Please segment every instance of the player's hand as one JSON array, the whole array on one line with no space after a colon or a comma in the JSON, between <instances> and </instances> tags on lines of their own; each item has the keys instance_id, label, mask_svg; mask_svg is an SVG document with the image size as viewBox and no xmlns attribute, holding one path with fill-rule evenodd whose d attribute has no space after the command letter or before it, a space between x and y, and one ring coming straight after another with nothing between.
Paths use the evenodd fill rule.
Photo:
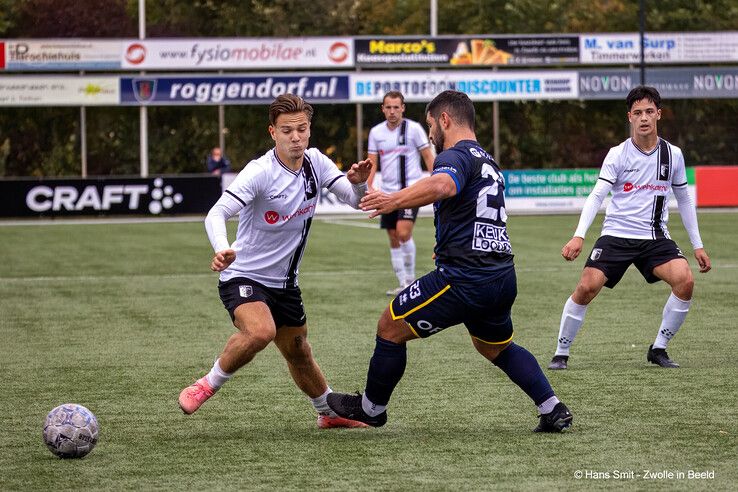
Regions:
<instances>
[{"instance_id":1,"label":"player's hand","mask_svg":"<svg viewBox=\"0 0 738 492\"><path fill-rule=\"evenodd\" d=\"M562 257L568 261L572 261L578 257L581 252L583 244L583 238L575 236L565 244L561 251Z\"/></svg>"},{"instance_id":2,"label":"player's hand","mask_svg":"<svg viewBox=\"0 0 738 492\"><path fill-rule=\"evenodd\" d=\"M360 200L360 206L363 211L373 211L368 218L373 218L382 214L386 214L397 209L397 208L391 195L380 191L373 191L367 194Z\"/></svg>"},{"instance_id":3,"label":"player's hand","mask_svg":"<svg viewBox=\"0 0 738 492\"><path fill-rule=\"evenodd\" d=\"M214 271L220 272L227 268L236 258L236 252L232 249L227 249L216 253L211 263L210 269Z\"/></svg>"},{"instance_id":4,"label":"player's hand","mask_svg":"<svg viewBox=\"0 0 738 492\"><path fill-rule=\"evenodd\" d=\"M369 176L372 166L371 162L368 158L357 163L353 164L347 173L346 176L352 184L360 184L366 182Z\"/></svg>"},{"instance_id":5,"label":"player's hand","mask_svg":"<svg viewBox=\"0 0 738 492\"><path fill-rule=\"evenodd\" d=\"M699 265L699 270L701 273L705 273L711 270L711 262L709 257L703 248L699 248L694 250L694 255Z\"/></svg>"}]
</instances>

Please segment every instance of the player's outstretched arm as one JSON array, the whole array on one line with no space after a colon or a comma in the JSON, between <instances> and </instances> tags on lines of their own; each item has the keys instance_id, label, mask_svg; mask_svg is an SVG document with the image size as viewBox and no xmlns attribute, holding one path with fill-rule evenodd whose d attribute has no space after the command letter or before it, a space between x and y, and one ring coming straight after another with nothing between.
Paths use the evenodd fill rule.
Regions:
<instances>
[{"instance_id":1,"label":"player's outstretched arm","mask_svg":"<svg viewBox=\"0 0 738 492\"><path fill-rule=\"evenodd\" d=\"M366 159L354 164L353 163L346 175L347 179L353 184L356 185L361 184L367 182L373 168L371 159Z\"/></svg>"},{"instance_id":2,"label":"player's outstretched arm","mask_svg":"<svg viewBox=\"0 0 738 492\"><path fill-rule=\"evenodd\" d=\"M396 210L420 207L453 196L457 193L456 185L452 177L445 173L438 173L418 181L412 185L397 192L388 194L380 191L369 192L360 202L361 209L365 211L372 211L370 218Z\"/></svg>"}]
</instances>

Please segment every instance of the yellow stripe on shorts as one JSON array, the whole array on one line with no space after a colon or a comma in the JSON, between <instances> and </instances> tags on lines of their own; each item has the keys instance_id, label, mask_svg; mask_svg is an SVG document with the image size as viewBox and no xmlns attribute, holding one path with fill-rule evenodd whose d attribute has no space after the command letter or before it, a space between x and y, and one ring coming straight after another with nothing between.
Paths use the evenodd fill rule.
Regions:
<instances>
[{"instance_id":1,"label":"yellow stripe on shorts","mask_svg":"<svg viewBox=\"0 0 738 492\"><path fill-rule=\"evenodd\" d=\"M447 285L439 292L433 296L423 303L417 306L406 313L400 316L396 316L393 311L392 307L392 303L390 303L390 312L393 320L402 319L427 305L436 299L448 290L452 286Z\"/></svg>"},{"instance_id":2,"label":"yellow stripe on shorts","mask_svg":"<svg viewBox=\"0 0 738 492\"><path fill-rule=\"evenodd\" d=\"M472 336L474 339L486 344L493 345L499 345L504 344L509 342L513 339L514 335L514 332L509 339L499 342L491 342L483 340L475 336Z\"/></svg>"}]
</instances>

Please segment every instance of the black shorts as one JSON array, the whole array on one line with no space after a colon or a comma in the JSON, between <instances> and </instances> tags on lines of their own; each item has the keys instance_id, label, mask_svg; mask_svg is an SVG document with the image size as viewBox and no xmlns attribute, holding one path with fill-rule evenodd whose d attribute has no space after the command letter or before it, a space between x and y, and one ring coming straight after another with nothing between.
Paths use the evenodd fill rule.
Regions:
<instances>
[{"instance_id":1,"label":"black shorts","mask_svg":"<svg viewBox=\"0 0 738 492\"><path fill-rule=\"evenodd\" d=\"M595 268L602 271L607 279L605 286L611 289L619 282L630 265L634 264L648 283L654 283L661 280L652 273L654 268L671 260L679 258L686 259L674 241L666 238L652 239L632 239L615 237L606 235L599 238L595 244L585 266Z\"/></svg>"},{"instance_id":2,"label":"black shorts","mask_svg":"<svg viewBox=\"0 0 738 492\"><path fill-rule=\"evenodd\" d=\"M400 220L409 220L415 223L419 210L417 207L412 209L400 209L388 214L382 214L380 217L380 228L385 229L396 229L397 221Z\"/></svg>"},{"instance_id":3,"label":"black shorts","mask_svg":"<svg viewBox=\"0 0 738 492\"><path fill-rule=\"evenodd\" d=\"M513 335L513 324L511 318L511 309L517 294L516 275L513 267L488 281L452 285L444 275L437 270L430 272L414 282L395 297L389 306L393 320L404 319L419 338L426 338L451 326L463 323L471 336L486 343L493 344L501 344L509 342Z\"/></svg>"},{"instance_id":4,"label":"black shorts","mask_svg":"<svg viewBox=\"0 0 738 492\"><path fill-rule=\"evenodd\" d=\"M260 301L265 303L269 309L275 322L277 328L284 326L299 327L306 323L306 317L299 287L290 287L283 289L271 288L253 280L243 277L236 277L224 282L219 282L218 286L220 297L232 320L235 320L234 313L236 308L242 304Z\"/></svg>"}]
</instances>

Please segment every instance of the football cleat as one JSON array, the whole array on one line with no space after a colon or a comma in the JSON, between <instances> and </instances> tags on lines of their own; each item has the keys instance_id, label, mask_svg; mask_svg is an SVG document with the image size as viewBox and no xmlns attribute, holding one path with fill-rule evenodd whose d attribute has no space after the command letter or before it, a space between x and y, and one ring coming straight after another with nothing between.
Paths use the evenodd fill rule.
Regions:
<instances>
[{"instance_id":1,"label":"football cleat","mask_svg":"<svg viewBox=\"0 0 738 492\"><path fill-rule=\"evenodd\" d=\"M650 345L647 355L647 361L665 368L680 368L679 364L674 361L670 359L665 349L653 348L653 345Z\"/></svg>"},{"instance_id":2,"label":"football cleat","mask_svg":"<svg viewBox=\"0 0 738 492\"><path fill-rule=\"evenodd\" d=\"M202 377L193 384L183 389L179 396L179 406L185 414L190 415L199 409L202 404L215 394L217 390L212 388L207 381L206 377Z\"/></svg>"},{"instance_id":3,"label":"football cleat","mask_svg":"<svg viewBox=\"0 0 738 492\"><path fill-rule=\"evenodd\" d=\"M548 366L548 369L553 370L564 370L568 368L568 360L569 356L563 355L555 355Z\"/></svg>"},{"instance_id":4,"label":"football cleat","mask_svg":"<svg viewBox=\"0 0 738 492\"><path fill-rule=\"evenodd\" d=\"M362 394L358 393L354 394L346 394L333 392L327 395L327 402L329 407L337 414L341 417L352 420L362 422L373 427L381 427L387 422L387 415L386 411L376 416L370 416L363 411L362 404Z\"/></svg>"},{"instance_id":5,"label":"football cleat","mask_svg":"<svg viewBox=\"0 0 738 492\"><path fill-rule=\"evenodd\" d=\"M323 414L319 414L317 420L317 425L319 429L340 428L365 428L369 426L362 422L348 419L338 416L331 416Z\"/></svg>"},{"instance_id":6,"label":"football cleat","mask_svg":"<svg viewBox=\"0 0 738 492\"><path fill-rule=\"evenodd\" d=\"M534 432L548 432L550 433L566 431L572 426L573 420L573 416L564 403L558 402L550 413L539 415L539 424L534 430Z\"/></svg>"}]
</instances>

